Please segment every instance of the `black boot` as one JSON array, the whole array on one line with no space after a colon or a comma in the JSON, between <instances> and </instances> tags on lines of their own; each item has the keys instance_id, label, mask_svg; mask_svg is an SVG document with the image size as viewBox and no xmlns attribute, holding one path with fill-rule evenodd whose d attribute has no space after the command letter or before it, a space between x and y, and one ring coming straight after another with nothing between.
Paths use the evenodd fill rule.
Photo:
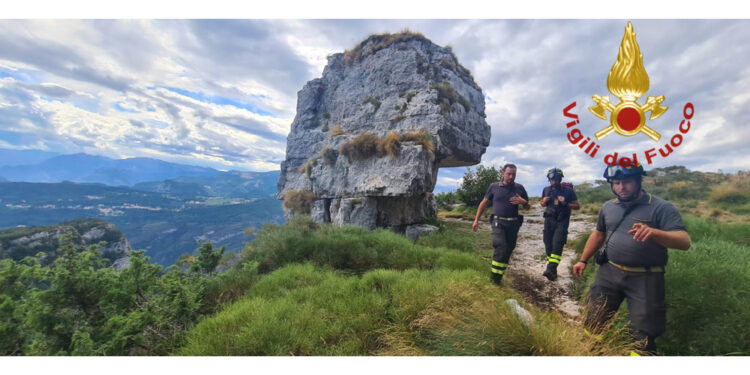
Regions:
<instances>
[{"instance_id":1,"label":"black boot","mask_svg":"<svg viewBox=\"0 0 750 375\"><path fill-rule=\"evenodd\" d=\"M546 269L543 274L544 277L551 281L555 281L557 278L557 263L555 263L549 262Z\"/></svg>"},{"instance_id":2,"label":"black boot","mask_svg":"<svg viewBox=\"0 0 750 375\"><path fill-rule=\"evenodd\" d=\"M491 273L491 281L496 285L500 286L501 284L502 279L503 275L494 273Z\"/></svg>"}]
</instances>

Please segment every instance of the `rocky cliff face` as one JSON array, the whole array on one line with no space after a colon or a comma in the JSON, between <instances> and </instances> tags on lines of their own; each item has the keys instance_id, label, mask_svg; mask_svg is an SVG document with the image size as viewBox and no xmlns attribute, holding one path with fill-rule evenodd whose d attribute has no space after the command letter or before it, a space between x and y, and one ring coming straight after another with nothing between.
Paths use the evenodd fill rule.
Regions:
<instances>
[{"instance_id":1,"label":"rocky cliff face","mask_svg":"<svg viewBox=\"0 0 750 375\"><path fill-rule=\"evenodd\" d=\"M44 254L40 260L41 263L46 265L52 263L57 257L56 251L59 246L59 237L64 234L70 234L77 245L90 245L105 241L107 245L100 249L102 256L109 260L113 268L118 271L129 266L129 259L130 245L125 235L112 224L98 219L79 219L50 226L7 229L0 231L0 258L8 258L19 260L27 256L36 256L39 252Z\"/></svg>"},{"instance_id":2,"label":"rocky cliff face","mask_svg":"<svg viewBox=\"0 0 750 375\"><path fill-rule=\"evenodd\" d=\"M461 66L450 49L437 46L420 34L403 32L371 36L351 50L330 56L322 77L308 82L298 94L297 113L287 140L286 160L282 164L278 187L287 218L299 214L310 214L316 222L331 222L339 225L352 224L369 228L386 227L402 232L436 214L436 208L432 192L436 182L438 168L474 165L479 162L490 141L490 128L485 119L484 95L467 69Z\"/></svg>"}]
</instances>

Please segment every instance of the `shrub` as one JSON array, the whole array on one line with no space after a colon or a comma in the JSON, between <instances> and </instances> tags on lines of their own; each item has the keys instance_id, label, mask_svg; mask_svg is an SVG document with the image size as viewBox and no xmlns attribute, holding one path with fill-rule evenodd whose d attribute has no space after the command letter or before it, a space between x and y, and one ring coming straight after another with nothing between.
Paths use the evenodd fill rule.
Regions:
<instances>
[{"instance_id":1,"label":"shrub","mask_svg":"<svg viewBox=\"0 0 750 375\"><path fill-rule=\"evenodd\" d=\"M398 114L398 115L391 119L391 123L396 123L405 119L407 117L401 114Z\"/></svg>"},{"instance_id":2,"label":"shrub","mask_svg":"<svg viewBox=\"0 0 750 375\"><path fill-rule=\"evenodd\" d=\"M377 155L379 138L371 133L362 133L349 141L341 145L339 149L339 154L346 156L349 161L356 160L364 160Z\"/></svg>"},{"instance_id":3,"label":"shrub","mask_svg":"<svg viewBox=\"0 0 750 375\"><path fill-rule=\"evenodd\" d=\"M284 195L283 206L297 215L308 215L311 211L312 206L315 197L312 191L306 190L297 191L291 190Z\"/></svg>"},{"instance_id":4,"label":"shrub","mask_svg":"<svg viewBox=\"0 0 750 375\"><path fill-rule=\"evenodd\" d=\"M412 98L418 93L414 92L408 92L406 95L406 100L408 104Z\"/></svg>"},{"instance_id":5,"label":"shrub","mask_svg":"<svg viewBox=\"0 0 750 375\"><path fill-rule=\"evenodd\" d=\"M342 129L341 125L337 124L331 129L330 135L333 137L341 135L349 134L347 132Z\"/></svg>"},{"instance_id":6,"label":"shrub","mask_svg":"<svg viewBox=\"0 0 750 375\"><path fill-rule=\"evenodd\" d=\"M420 130L422 131L410 132L401 134L401 141L412 142L422 145L424 150L428 152L429 154L434 156L435 146L431 136L426 130Z\"/></svg>"},{"instance_id":7,"label":"shrub","mask_svg":"<svg viewBox=\"0 0 750 375\"><path fill-rule=\"evenodd\" d=\"M444 248L434 249L416 245L402 235L386 230L371 231L358 227L348 227L340 228L329 225L316 226L309 217L295 217L285 226L264 226L253 243L254 249L250 254L250 259L259 262L259 272L266 273L288 264L310 261L318 265L360 273L376 268L386 268L403 270L409 268L433 269L441 264L443 268L464 269L468 268L485 270L486 266L481 259Z\"/></svg>"},{"instance_id":8,"label":"shrub","mask_svg":"<svg viewBox=\"0 0 750 375\"><path fill-rule=\"evenodd\" d=\"M479 165L474 173L469 167L463 178L461 186L456 192L458 199L468 206L477 207L484 197L491 184L499 181L501 176L498 170L493 167L487 168L482 165Z\"/></svg>"},{"instance_id":9,"label":"shrub","mask_svg":"<svg viewBox=\"0 0 750 375\"><path fill-rule=\"evenodd\" d=\"M438 94L437 103L441 105L441 114L445 115L453 104L457 102L461 104L464 108L467 113L471 108L470 102L465 98L456 92L455 90L449 83L445 82L440 84L433 85L429 88L437 90Z\"/></svg>"},{"instance_id":10,"label":"shrub","mask_svg":"<svg viewBox=\"0 0 750 375\"><path fill-rule=\"evenodd\" d=\"M371 104L375 107L375 111L377 111L379 108L381 104L380 100L376 98L371 96L367 96L364 100L363 104L367 104L367 103Z\"/></svg>"},{"instance_id":11,"label":"shrub","mask_svg":"<svg viewBox=\"0 0 750 375\"><path fill-rule=\"evenodd\" d=\"M742 189L742 186L730 184L724 184L715 187L711 192L709 196L712 201L720 203L725 203L733 205L741 205L750 202L750 189Z\"/></svg>"},{"instance_id":12,"label":"shrub","mask_svg":"<svg viewBox=\"0 0 750 375\"><path fill-rule=\"evenodd\" d=\"M335 150L330 147L326 147L321 150L320 157L323 161L323 164L327 166L331 166L335 165L338 155L338 154Z\"/></svg>"},{"instance_id":13,"label":"shrub","mask_svg":"<svg viewBox=\"0 0 750 375\"><path fill-rule=\"evenodd\" d=\"M442 192L435 195L436 202L439 209L447 210L451 210L451 205L458 203L458 198L455 192Z\"/></svg>"},{"instance_id":14,"label":"shrub","mask_svg":"<svg viewBox=\"0 0 750 375\"><path fill-rule=\"evenodd\" d=\"M342 63L345 65L349 65L355 62L359 62L364 57L363 52L364 45L371 44L367 54L372 54L393 44L399 42L406 42L415 39L421 39L426 40L423 34L412 32L408 29L405 29L400 32L392 34L388 33L380 34L371 34L368 38L361 42L351 50L346 50L342 59Z\"/></svg>"},{"instance_id":15,"label":"shrub","mask_svg":"<svg viewBox=\"0 0 750 375\"><path fill-rule=\"evenodd\" d=\"M378 141L377 147L377 151L378 155L383 156L387 155L392 158L398 157L400 153L401 144L399 134L392 132Z\"/></svg>"},{"instance_id":16,"label":"shrub","mask_svg":"<svg viewBox=\"0 0 750 375\"><path fill-rule=\"evenodd\" d=\"M312 166L313 167L317 165L317 158L316 158L310 157L305 164L298 169L299 174L300 173L305 173L308 179L311 179Z\"/></svg>"}]
</instances>

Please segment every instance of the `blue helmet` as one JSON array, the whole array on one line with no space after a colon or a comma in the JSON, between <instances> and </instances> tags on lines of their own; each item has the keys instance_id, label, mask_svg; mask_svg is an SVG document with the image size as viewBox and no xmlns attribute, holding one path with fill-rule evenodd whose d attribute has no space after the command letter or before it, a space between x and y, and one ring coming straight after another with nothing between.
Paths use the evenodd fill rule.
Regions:
<instances>
[{"instance_id":1,"label":"blue helmet","mask_svg":"<svg viewBox=\"0 0 750 375\"><path fill-rule=\"evenodd\" d=\"M547 175L546 175L548 179L557 179L562 180L562 177L564 177L563 171L560 169L555 167L555 168L550 169L547 171Z\"/></svg>"},{"instance_id":2,"label":"blue helmet","mask_svg":"<svg viewBox=\"0 0 750 375\"><path fill-rule=\"evenodd\" d=\"M646 173L641 165L627 167L626 168L619 165L607 166L604 172L603 177L611 184L611 188L620 202L630 202L637 198L641 192L641 187L642 177L647 175ZM612 180L620 180L626 178L635 178L638 186L637 190L631 195L625 198L621 197L614 191L614 187L612 185Z\"/></svg>"},{"instance_id":3,"label":"blue helmet","mask_svg":"<svg viewBox=\"0 0 750 375\"><path fill-rule=\"evenodd\" d=\"M642 178L642 176L646 176L646 173L641 165L627 167L626 168L619 165L607 166L604 172L603 176L609 183L613 179L622 179L630 177L633 177L640 181Z\"/></svg>"}]
</instances>

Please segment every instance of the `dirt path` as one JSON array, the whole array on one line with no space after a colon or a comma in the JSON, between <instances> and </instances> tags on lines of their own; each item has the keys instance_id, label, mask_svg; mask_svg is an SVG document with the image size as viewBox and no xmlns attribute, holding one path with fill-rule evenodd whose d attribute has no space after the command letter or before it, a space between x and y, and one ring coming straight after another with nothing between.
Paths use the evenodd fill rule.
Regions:
<instances>
[{"instance_id":1,"label":"dirt path","mask_svg":"<svg viewBox=\"0 0 750 375\"><path fill-rule=\"evenodd\" d=\"M528 302L545 309L554 309L572 319L579 317L579 305L569 292L569 287L572 281L571 265L578 259L573 249L566 247L562 253L563 258L558 269L558 277L555 282L551 282L541 275L546 267L546 259L542 236L544 220L542 216L542 209L536 204L529 210L521 213L526 217L520 230L516 247L509 262L508 273L512 278L512 287L527 297ZM568 242L581 234L591 232L596 225L586 220L588 216L574 214L571 218L569 229ZM480 224L480 231L491 231L490 225L485 221ZM443 220L466 223L470 227L472 222L465 220L447 218Z\"/></svg>"}]
</instances>

